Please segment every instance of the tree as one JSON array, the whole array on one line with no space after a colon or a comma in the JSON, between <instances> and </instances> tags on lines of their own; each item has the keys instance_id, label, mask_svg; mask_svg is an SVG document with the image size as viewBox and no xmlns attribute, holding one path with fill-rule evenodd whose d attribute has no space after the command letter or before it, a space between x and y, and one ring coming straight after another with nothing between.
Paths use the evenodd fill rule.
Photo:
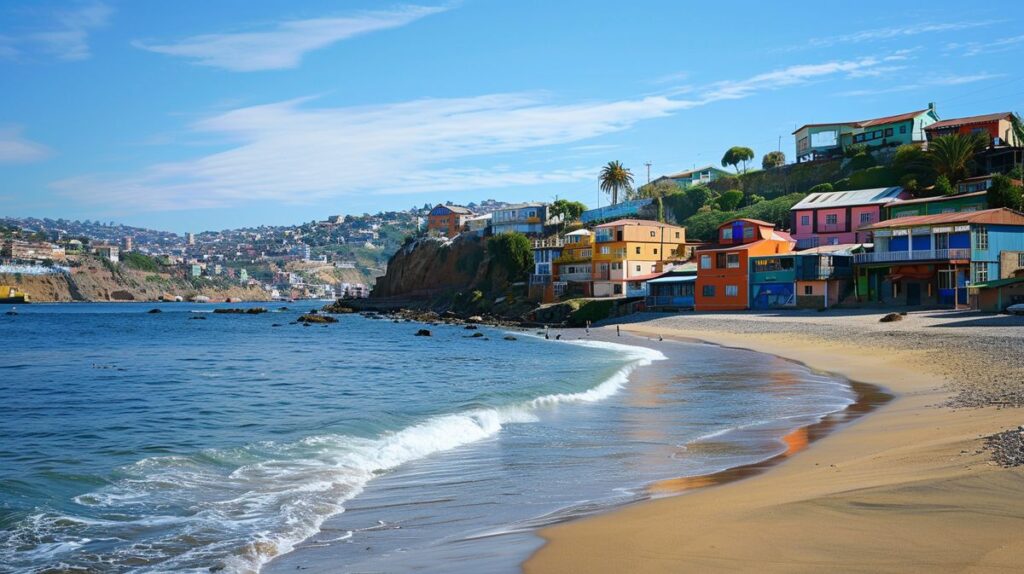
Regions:
<instances>
[{"instance_id":1,"label":"tree","mask_svg":"<svg viewBox=\"0 0 1024 574\"><path fill-rule=\"evenodd\" d=\"M762 159L762 169L769 169L784 166L786 161L785 154L780 151L771 151L764 155Z\"/></svg>"},{"instance_id":2,"label":"tree","mask_svg":"<svg viewBox=\"0 0 1024 574\"><path fill-rule=\"evenodd\" d=\"M833 191L833 184L825 182L825 183L818 184L810 188L808 191L809 194L820 193L827 193Z\"/></svg>"},{"instance_id":3,"label":"tree","mask_svg":"<svg viewBox=\"0 0 1024 574\"><path fill-rule=\"evenodd\" d=\"M610 162L602 168L599 176L600 188L603 191L610 194L612 199L612 206L617 204L620 191L627 192L632 189L633 180L633 176L629 169L626 168L617 160Z\"/></svg>"},{"instance_id":4,"label":"tree","mask_svg":"<svg viewBox=\"0 0 1024 574\"><path fill-rule=\"evenodd\" d=\"M553 216L561 216L563 224L572 221L578 220L583 212L587 209L583 203L576 201L570 201L563 199L558 199L552 203L550 210Z\"/></svg>"},{"instance_id":5,"label":"tree","mask_svg":"<svg viewBox=\"0 0 1024 574\"><path fill-rule=\"evenodd\" d=\"M950 183L954 184L969 176L975 165L975 155L985 148L986 142L983 136L976 134L971 135L953 134L933 139L928 145L928 155L937 174L945 176Z\"/></svg>"},{"instance_id":6,"label":"tree","mask_svg":"<svg viewBox=\"0 0 1024 574\"><path fill-rule=\"evenodd\" d=\"M673 180L669 179L661 179L652 183L641 186L637 189L636 198L644 198L651 199L660 198L677 193L682 190L679 185Z\"/></svg>"},{"instance_id":7,"label":"tree","mask_svg":"<svg viewBox=\"0 0 1024 574\"><path fill-rule=\"evenodd\" d=\"M754 152L751 148L739 146L733 146L723 156L721 163L723 167L732 166L736 169L737 175L739 172L739 164L743 163L743 173L746 173L747 169L746 163L754 158Z\"/></svg>"},{"instance_id":8,"label":"tree","mask_svg":"<svg viewBox=\"0 0 1024 574\"><path fill-rule=\"evenodd\" d=\"M719 208L723 211L733 211L738 208L744 197L743 191L737 190L730 190L723 193L718 199Z\"/></svg>"},{"instance_id":9,"label":"tree","mask_svg":"<svg viewBox=\"0 0 1024 574\"><path fill-rule=\"evenodd\" d=\"M534 266L534 260L530 241L525 235L518 233L504 233L488 238L487 249L494 261L506 271L509 282L514 282L526 279Z\"/></svg>"},{"instance_id":10,"label":"tree","mask_svg":"<svg viewBox=\"0 0 1024 574\"><path fill-rule=\"evenodd\" d=\"M935 191L938 195L947 196L951 196L955 194L955 190L948 179L945 175L939 175L936 179L934 186Z\"/></svg>"},{"instance_id":11,"label":"tree","mask_svg":"<svg viewBox=\"0 0 1024 574\"><path fill-rule=\"evenodd\" d=\"M1004 175L997 175L992 178L991 185L988 190L988 203L990 208L998 208L1003 207L1018 210L1024 209L1024 200L1022 200L1022 189L1014 185L1011 179Z\"/></svg>"}]
</instances>

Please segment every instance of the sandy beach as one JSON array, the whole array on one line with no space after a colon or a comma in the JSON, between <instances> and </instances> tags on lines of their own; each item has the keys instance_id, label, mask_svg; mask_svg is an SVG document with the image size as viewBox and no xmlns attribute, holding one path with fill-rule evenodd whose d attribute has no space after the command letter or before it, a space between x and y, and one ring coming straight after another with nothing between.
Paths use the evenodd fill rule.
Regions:
<instances>
[{"instance_id":1,"label":"sandy beach","mask_svg":"<svg viewBox=\"0 0 1024 574\"><path fill-rule=\"evenodd\" d=\"M643 315L621 325L622 330L651 337L694 339L773 354L853 380L878 385L895 396L886 406L829 435L755 477L633 505L607 514L550 527L540 533L549 542L523 565L526 572L704 572L727 571L788 572L1017 572L1024 555L1024 471L998 465L984 438L1022 425L1024 416L1016 407L1024 403L1024 322L1020 318L934 311L912 313L897 323L878 323L879 312Z\"/></svg>"}]
</instances>

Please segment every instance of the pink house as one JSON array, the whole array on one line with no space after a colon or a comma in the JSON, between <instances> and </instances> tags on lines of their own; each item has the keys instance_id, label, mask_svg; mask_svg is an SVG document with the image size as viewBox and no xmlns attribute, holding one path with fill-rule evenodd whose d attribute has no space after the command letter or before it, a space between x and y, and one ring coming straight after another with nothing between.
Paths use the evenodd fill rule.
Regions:
<instances>
[{"instance_id":1,"label":"pink house","mask_svg":"<svg viewBox=\"0 0 1024 574\"><path fill-rule=\"evenodd\" d=\"M883 208L886 204L911 197L900 187L882 188L827 192L811 194L795 205L791 210L793 236L797 241L797 249L804 249L827 245L866 243L873 242L869 232L857 232L859 228L878 222L883 218Z\"/></svg>"}]
</instances>

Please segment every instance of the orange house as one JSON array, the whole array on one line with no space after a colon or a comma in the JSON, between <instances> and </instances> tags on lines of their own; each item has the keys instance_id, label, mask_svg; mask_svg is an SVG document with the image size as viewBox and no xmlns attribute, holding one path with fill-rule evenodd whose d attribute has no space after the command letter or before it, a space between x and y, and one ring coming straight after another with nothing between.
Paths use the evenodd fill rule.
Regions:
<instances>
[{"instance_id":1,"label":"orange house","mask_svg":"<svg viewBox=\"0 0 1024 574\"><path fill-rule=\"evenodd\" d=\"M700 248L696 251L698 266L695 294L695 310L700 311L743 310L748 308L750 291L749 278L750 271L749 258L755 256L792 253L796 242L788 233L775 230L774 224L752 219L737 219L725 223L717 229L716 243Z\"/></svg>"},{"instance_id":2,"label":"orange house","mask_svg":"<svg viewBox=\"0 0 1024 574\"><path fill-rule=\"evenodd\" d=\"M447 237L453 237L459 234L462 230L468 219L474 215L472 211L464 207L453 205L446 205L438 204L428 213L428 231L432 234Z\"/></svg>"}]
</instances>

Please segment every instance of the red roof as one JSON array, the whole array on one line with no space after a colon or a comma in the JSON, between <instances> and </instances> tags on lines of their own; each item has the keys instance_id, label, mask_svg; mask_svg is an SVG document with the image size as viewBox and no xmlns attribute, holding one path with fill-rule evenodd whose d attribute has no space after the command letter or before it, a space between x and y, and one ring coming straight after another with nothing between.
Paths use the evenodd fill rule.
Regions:
<instances>
[{"instance_id":1,"label":"red roof","mask_svg":"<svg viewBox=\"0 0 1024 574\"><path fill-rule=\"evenodd\" d=\"M939 121L928 126L924 129L928 130L979 123L986 123L996 121L1003 119L1008 119L1011 114L1010 112L1003 112L1001 113L994 113L990 114L957 118Z\"/></svg>"},{"instance_id":2,"label":"red roof","mask_svg":"<svg viewBox=\"0 0 1024 574\"><path fill-rule=\"evenodd\" d=\"M858 127L868 127L910 120L930 110L927 107L926 109L890 116L862 121L858 123Z\"/></svg>"},{"instance_id":3,"label":"red roof","mask_svg":"<svg viewBox=\"0 0 1024 574\"><path fill-rule=\"evenodd\" d=\"M879 222L859 228L862 230L869 230L942 224L966 223L975 224L1019 225L1024 226L1024 214L1005 208L997 208L973 212L963 212L903 217Z\"/></svg>"},{"instance_id":4,"label":"red roof","mask_svg":"<svg viewBox=\"0 0 1024 574\"><path fill-rule=\"evenodd\" d=\"M729 221L719 226L719 229L726 226L730 225L734 222L739 221L744 221L752 223L759 226L767 226L773 228L775 227L775 224L768 222L763 221L749 218L736 218Z\"/></svg>"},{"instance_id":5,"label":"red roof","mask_svg":"<svg viewBox=\"0 0 1024 574\"><path fill-rule=\"evenodd\" d=\"M658 273L653 273L641 275L627 277L625 281L644 281L657 278L665 274L665 272L656 272Z\"/></svg>"}]
</instances>

